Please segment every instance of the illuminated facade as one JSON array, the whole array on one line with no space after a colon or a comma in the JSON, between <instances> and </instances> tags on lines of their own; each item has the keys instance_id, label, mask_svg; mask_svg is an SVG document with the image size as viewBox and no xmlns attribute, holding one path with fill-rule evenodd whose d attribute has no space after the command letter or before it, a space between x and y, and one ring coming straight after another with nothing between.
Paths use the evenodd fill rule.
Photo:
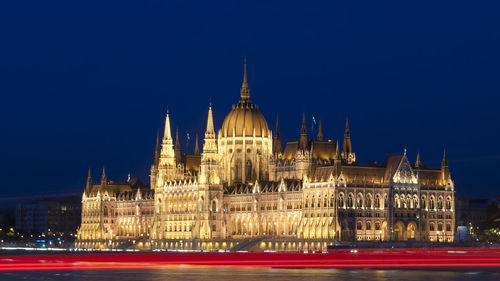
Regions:
<instances>
[{"instance_id":1,"label":"illuminated facade","mask_svg":"<svg viewBox=\"0 0 500 281\"><path fill-rule=\"evenodd\" d=\"M411 241L452 242L454 235L454 187L444 152L441 168L431 169L422 165L418 153L415 163L410 163L405 150L403 154L390 156L382 163L360 164L352 148L349 127L347 120L341 152L337 141L324 140L320 121L316 139L308 136L304 115L298 140L287 142L283 151L277 121L274 136L258 107L251 102L245 65L244 77L238 104L233 107L216 133L210 104L201 154L197 142L194 154L180 154L178 133L174 145L170 125L170 113L166 114L165 128L162 140L158 139L150 175L151 187L149 191L123 184L108 182L104 174L100 185L93 184L90 175L82 199L82 223L78 234L77 247L92 248L121 247L204 249L270 249L283 250L306 249L322 249L336 241Z\"/></svg>"}]
</instances>

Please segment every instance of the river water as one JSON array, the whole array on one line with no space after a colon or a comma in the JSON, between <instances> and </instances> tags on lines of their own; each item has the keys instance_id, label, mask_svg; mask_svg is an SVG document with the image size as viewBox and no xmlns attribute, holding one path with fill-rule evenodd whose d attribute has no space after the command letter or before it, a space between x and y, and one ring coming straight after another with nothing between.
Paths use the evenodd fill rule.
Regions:
<instances>
[{"instance_id":1,"label":"river water","mask_svg":"<svg viewBox=\"0 0 500 281\"><path fill-rule=\"evenodd\" d=\"M484 271L468 271L412 270L381 270L361 269L357 270L337 269L285 269L263 268L207 268L177 267L173 268L142 270L90 270L60 271L0 272L0 280L47 280L74 280L97 281L118 280L122 281L133 280L155 281L180 280L196 280L239 281L256 280L260 281L305 280L371 280L375 281L382 280L424 280L429 281L433 280L444 281L477 280L485 281L492 280L500 280L500 269Z\"/></svg>"}]
</instances>

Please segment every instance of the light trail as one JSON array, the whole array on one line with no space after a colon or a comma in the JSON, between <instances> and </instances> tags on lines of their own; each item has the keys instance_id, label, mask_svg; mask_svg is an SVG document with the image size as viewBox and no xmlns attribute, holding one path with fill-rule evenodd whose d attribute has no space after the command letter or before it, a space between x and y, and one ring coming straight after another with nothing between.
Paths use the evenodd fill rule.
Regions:
<instances>
[{"instance_id":1,"label":"light trail","mask_svg":"<svg viewBox=\"0 0 500 281\"><path fill-rule=\"evenodd\" d=\"M95 270L118 269L157 269L173 267L268 267L285 268L468 268L472 267L500 269L500 248L439 248L437 249L361 249L354 252L342 250L334 250L327 253L208 253L135 252L102 253L76 252L61 254L11 255L0 256L0 271L68 270Z\"/></svg>"}]
</instances>

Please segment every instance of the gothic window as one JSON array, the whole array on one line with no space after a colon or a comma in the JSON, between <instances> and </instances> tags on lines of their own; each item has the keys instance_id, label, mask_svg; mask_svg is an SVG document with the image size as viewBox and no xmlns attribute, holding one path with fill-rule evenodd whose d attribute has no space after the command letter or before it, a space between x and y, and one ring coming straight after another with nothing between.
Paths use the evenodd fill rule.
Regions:
<instances>
[{"instance_id":1,"label":"gothic window","mask_svg":"<svg viewBox=\"0 0 500 281\"><path fill-rule=\"evenodd\" d=\"M443 207L443 199L440 195L439 199L438 197L437 208L441 210Z\"/></svg>"},{"instance_id":2,"label":"gothic window","mask_svg":"<svg viewBox=\"0 0 500 281\"><path fill-rule=\"evenodd\" d=\"M429 225L429 229L430 231L434 231L435 229L434 223L430 223Z\"/></svg>"},{"instance_id":3,"label":"gothic window","mask_svg":"<svg viewBox=\"0 0 500 281\"><path fill-rule=\"evenodd\" d=\"M366 230L371 230L371 222L366 222Z\"/></svg>"},{"instance_id":4,"label":"gothic window","mask_svg":"<svg viewBox=\"0 0 500 281\"><path fill-rule=\"evenodd\" d=\"M367 208L371 208L372 206L372 199L370 194L368 194L366 200L366 206Z\"/></svg>"},{"instance_id":5,"label":"gothic window","mask_svg":"<svg viewBox=\"0 0 500 281\"><path fill-rule=\"evenodd\" d=\"M357 230L362 230L362 223L363 222L359 221L357 223Z\"/></svg>"},{"instance_id":6,"label":"gothic window","mask_svg":"<svg viewBox=\"0 0 500 281\"><path fill-rule=\"evenodd\" d=\"M443 229L443 225L444 224L440 223L438 225L438 231L442 231Z\"/></svg>"},{"instance_id":7,"label":"gothic window","mask_svg":"<svg viewBox=\"0 0 500 281\"><path fill-rule=\"evenodd\" d=\"M430 209L434 209L435 207L435 199L432 195L430 198L429 207Z\"/></svg>"},{"instance_id":8,"label":"gothic window","mask_svg":"<svg viewBox=\"0 0 500 281\"><path fill-rule=\"evenodd\" d=\"M446 231L451 231L451 224L446 224Z\"/></svg>"},{"instance_id":9,"label":"gothic window","mask_svg":"<svg viewBox=\"0 0 500 281\"><path fill-rule=\"evenodd\" d=\"M380 208L380 196L378 193L375 197L375 208Z\"/></svg>"},{"instance_id":10,"label":"gothic window","mask_svg":"<svg viewBox=\"0 0 500 281\"><path fill-rule=\"evenodd\" d=\"M357 202L357 208L362 208L363 206L363 200L361 196L362 195L358 195Z\"/></svg>"},{"instance_id":11,"label":"gothic window","mask_svg":"<svg viewBox=\"0 0 500 281\"><path fill-rule=\"evenodd\" d=\"M344 198L343 194L339 194L338 205L338 207L344 207Z\"/></svg>"},{"instance_id":12,"label":"gothic window","mask_svg":"<svg viewBox=\"0 0 500 281\"><path fill-rule=\"evenodd\" d=\"M411 207L415 208L418 208L418 197L415 195L414 194L413 201L413 206Z\"/></svg>"},{"instance_id":13,"label":"gothic window","mask_svg":"<svg viewBox=\"0 0 500 281\"><path fill-rule=\"evenodd\" d=\"M421 205L424 210L426 207L426 197L424 196L422 196L421 201Z\"/></svg>"},{"instance_id":14,"label":"gothic window","mask_svg":"<svg viewBox=\"0 0 500 281\"><path fill-rule=\"evenodd\" d=\"M380 222L376 222L375 225L375 230L380 230Z\"/></svg>"},{"instance_id":15,"label":"gothic window","mask_svg":"<svg viewBox=\"0 0 500 281\"><path fill-rule=\"evenodd\" d=\"M347 206L348 208L352 208L353 206L353 196L354 195L350 194L348 196Z\"/></svg>"},{"instance_id":16,"label":"gothic window","mask_svg":"<svg viewBox=\"0 0 500 281\"><path fill-rule=\"evenodd\" d=\"M448 197L446 199L446 209L449 210L451 209L451 199L452 198Z\"/></svg>"}]
</instances>

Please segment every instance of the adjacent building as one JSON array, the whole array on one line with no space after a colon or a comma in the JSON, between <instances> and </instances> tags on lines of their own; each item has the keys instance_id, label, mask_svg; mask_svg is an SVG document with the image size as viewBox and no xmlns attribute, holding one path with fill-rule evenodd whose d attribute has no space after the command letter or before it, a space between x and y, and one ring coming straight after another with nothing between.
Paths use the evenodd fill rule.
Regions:
<instances>
[{"instance_id":1,"label":"adjacent building","mask_svg":"<svg viewBox=\"0 0 500 281\"><path fill-rule=\"evenodd\" d=\"M18 203L16 207L16 231L21 232L35 234L47 233L70 234L75 234L80 225L81 215L81 202L79 196L69 196L65 197L46 197L39 200L23 203Z\"/></svg>"}]
</instances>

